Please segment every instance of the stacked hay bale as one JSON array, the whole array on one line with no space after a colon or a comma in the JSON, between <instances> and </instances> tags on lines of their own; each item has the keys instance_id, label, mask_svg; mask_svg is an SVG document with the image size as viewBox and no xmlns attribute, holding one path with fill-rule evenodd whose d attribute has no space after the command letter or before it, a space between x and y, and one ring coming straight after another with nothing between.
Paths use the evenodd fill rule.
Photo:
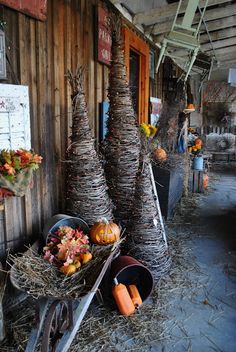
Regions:
<instances>
[{"instance_id":1,"label":"stacked hay bale","mask_svg":"<svg viewBox=\"0 0 236 352\"><path fill-rule=\"evenodd\" d=\"M112 211L112 202L108 194L108 188L106 182L103 168L96 151L89 123L87 107L83 85L84 73L84 69L80 67L74 76L69 72L69 79L72 89L72 127L71 144L68 149L67 188L67 211L76 216L81 216L90 226L100 218L104 217L110 220L113 218Z\"/></svg>"},{"instance_id":2,"label":"stacked hay bale","mask_svg":"<svg viewBox=\"0 0 236 352\"><path fill-rule=\"evenodd\" d=\"M108 134L106 140L105 154L106 160L106 166L105 168L110 194L115 206L114 214L116 219L120 222L126 225L134 196L136 177L139 163L140 140L136 114L134 111L129 85L127 79L126 68L124 62L124 56L123 45L120 34L120 25L117 25L113 32L112 39L112 58L109 79L109 89L108 94L110 102L108 126Z\"/></svg>"}]
</instances>

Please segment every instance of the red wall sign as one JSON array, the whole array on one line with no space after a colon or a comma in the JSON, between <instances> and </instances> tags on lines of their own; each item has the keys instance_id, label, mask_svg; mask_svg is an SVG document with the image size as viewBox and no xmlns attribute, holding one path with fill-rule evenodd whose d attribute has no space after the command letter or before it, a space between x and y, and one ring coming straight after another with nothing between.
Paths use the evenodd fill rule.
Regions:
<instances>
[{"instance_id":1,"label":"red wall sign","mask_svg":"<svg viewBox=\"0 0 236 352\"><path fill-rule=\"evenodd\" d=\"M2 4L6 6L28 15L37 19L44 21L46 20L47 6L47 0L0 0L0 4Z\"/></svg>"},{"instance_id":2,"label":"red wall sign","mask_svg":"<svg viewBox=\"0 0 236 352\"><path fill-rule=\"evenodd\" d=\"M97 36L98 34L97 43L97 57L98 61L103 63L107 65L110 65L111 57L111 48L112 42L108 21L108 12L103 8L99 6L98 9L98 27Z\"/></svg>"}]
</instances>

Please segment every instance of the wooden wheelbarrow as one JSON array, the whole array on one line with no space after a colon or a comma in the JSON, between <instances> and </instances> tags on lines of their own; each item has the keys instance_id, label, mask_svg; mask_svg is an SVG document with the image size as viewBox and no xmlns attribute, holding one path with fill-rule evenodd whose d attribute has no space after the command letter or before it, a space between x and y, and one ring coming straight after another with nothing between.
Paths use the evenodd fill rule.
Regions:
<instances>
[{"instance_id":1,"label":"wooden wheelbarrow","mask_svg":"<svg viewBox=\"0 0 236 352\"><path fill-rule=\"evenodd\" d=\"M34 352L42 334L41 347L41 352L66 352L69 348L90 305L94 297L94 295L100 292L99 287L101 282L109 268L112 261L119 253L119 249L115 248L110 254L107 259L103 262L101 270L91 290L80 299L70 300L45 297L40 297L37 301L36 318L36 322L35 326L32 330L26 347L25 352ZM14 279L14 276L12 270L15 270L13 265L10 276L13 286L20 290L20 289Z\"/></svg>"}]
</instances>

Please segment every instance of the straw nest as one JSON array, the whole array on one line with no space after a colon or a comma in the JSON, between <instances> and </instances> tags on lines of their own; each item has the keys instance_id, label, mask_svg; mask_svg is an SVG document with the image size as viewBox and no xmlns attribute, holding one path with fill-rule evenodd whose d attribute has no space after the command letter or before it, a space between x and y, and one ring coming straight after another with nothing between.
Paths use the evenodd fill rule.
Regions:
<instances>
[{"instance_id":1,"label":"straw nest","mask_svg":"<svg viewBox=\"0 0 236 352\"><path fill-rule=\"evenodd\" d=\"M104 246L94 245L90 248L93 255L93 259L85 265L82 266L81 269L71 276L66 276L59 272L58 268L55 265L48 262L34 250L30 248L20 256L16 256L10 255L9 260L14 264L11 264L11 280L14 286L37 299L42 296L57 298L71 299L75 299L79 298L88 292L93 286L101 270L105 260L106 260L112 251L118 248L122 240L121 240L112 245L108 245Z\"/></svg>"},{"instance_id":2,"label":"straw nest","mask_svg":"<svg viewBox=\"0 0 236 352\"><path fill-rule=\"evenodd\" d=\"M83 84L84 76L84 69L80 67L74 76L69 72L69 81L72 88L72 127L71 144L68 149L67 162L67 209L69 213L76 216L79 214L89 225L93 225L100 218L104 217L110 220L113 218L112 211L113 205L108 193L108 189L103 168L96 151L89 123L87 107Z\"/></svg>"},{"instance_id":3,"label":"straw nest","mask_svg":"<svg viewBox=\"0 0 236 352\"><path fill-rule=\"evenodd\" d=\"M131 207L134 195L136 178L139 162L140 138L137 123L137 118L133 108L132 100L129 85L127 79L126 68L124 62L124 58L123 43L120 34L120 25L116 23L116 27L113 23L112 57L111 66L109 74L109 87L108 94L110 102L108 126L108 134L105 143L105 155L106 161L105 168L110 194L116 208L114 212L115 218L125 224L129 217L129 211Z\"/></svg>"}]
</instances>

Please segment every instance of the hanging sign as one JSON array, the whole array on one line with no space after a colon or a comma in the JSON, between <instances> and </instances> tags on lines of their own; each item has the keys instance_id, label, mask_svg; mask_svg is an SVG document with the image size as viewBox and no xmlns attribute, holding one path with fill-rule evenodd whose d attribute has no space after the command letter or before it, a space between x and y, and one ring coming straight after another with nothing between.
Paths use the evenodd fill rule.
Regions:
<instances>
[{"instance_id":1,"label":"hanging sign","mask_svg":"<svg viewBox=\"0 0 236 352\"><path fill-rule=\"evenodd\" d=\"M107 10L99 6L98 5L97 24L98 22L97 39L97 59L98 61L107 65L110 65L111 57L111 47L112 41L108 23L108 14Z\"/></svg>"},{"instance_id":2,"label":"hanging sign","mask_svg":"<svg viewBox=\"0 0 236 352\"><path fill-rule=\"evenodd\" d=\"M28 15L39 20L44 21L46 20L47 6L47 0L0 0L0 4L1 4L14 9L18 11Z\"/></svg>"}]
</instances>

